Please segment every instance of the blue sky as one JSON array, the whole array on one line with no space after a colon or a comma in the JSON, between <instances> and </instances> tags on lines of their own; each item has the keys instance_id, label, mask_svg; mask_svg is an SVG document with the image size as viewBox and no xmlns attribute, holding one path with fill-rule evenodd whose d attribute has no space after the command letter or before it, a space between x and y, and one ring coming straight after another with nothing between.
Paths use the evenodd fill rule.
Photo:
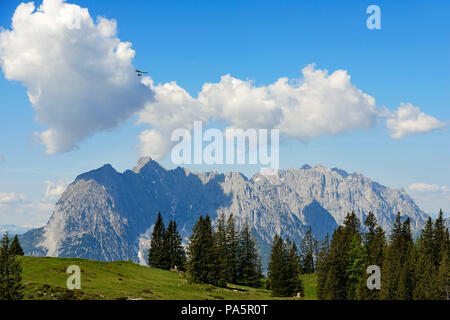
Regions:
<instances>
[{"instance_id":1,"label":"blue sky","mask_svg":"<svg viewBox=\"0 0 450 320\"><path fill-rule=\"evenodd\" d=\"M448 1L182 1L74 1L69 2L88 9L91 17L101 16L117 20L117 39L131 42L136 54L131 64L148 72L155 84L173 81L195 98L205 83L216 83L226 74L241 80L253 80L255 86L268 86L281 77L300 79L304 66L316 63L316 69L327 70L330 74L337 70L346 70L351 77L351 83L363 92L375 98L377 107L395 112L402 102L414 105L427 115L444 122L450 121L450 21L448 17L450 6ZM46 153L46 147L38 142L33 133L45 131L48 127L40 123L27 95L27 88L23 81L7 80L3 69L0 75L0 182L0 193L9 197L0 208L0 224L38 225L46 222L51 212L51 205L57 197L57 186L71 181L79 174L110 162L119 172L133 167L141 154L138 135L151 127L148 123L136 124L139 117L136 113L126 117L116 126L96 131L76 143L76 147L66 152ZM299 167L306 163L342 168L350 172L357 171L387 186L409 188L419 205L427 212L434 213L440 208L450 212L450 143L448 130L434 130L393 140L382 116L374 126L333 134L324 134L305 143L292 138L281 145L280 162L282 168ZM11 17L21 1L8 0L0 2L0 27L11 30ZM369 30L366 26L366 9L371 3L381 7L381 30ZM191 166L198 170L241 170L248 176L258 170L252 167ZM173 167L168 156L159 161L168 168ZM37 8L42 1L35 1Z\"/></svg>"}]
</instances>

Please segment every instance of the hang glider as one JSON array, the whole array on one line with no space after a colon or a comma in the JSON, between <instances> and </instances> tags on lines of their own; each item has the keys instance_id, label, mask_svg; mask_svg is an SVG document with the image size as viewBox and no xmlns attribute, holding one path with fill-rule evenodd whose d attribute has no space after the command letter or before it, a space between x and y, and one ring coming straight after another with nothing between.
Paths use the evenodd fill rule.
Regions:
<instances>
[{"instance_id":1,"label":"hang glider","mask_svg":"<svg viewBox=\"0 0 450 320\"><path fill-rule=\"evenodd\" d=\"M148 72L142 71L137 69L135 70L138 76L140 77L144 75L144 74L148 74Z\"/></svg>"}]
</instances>

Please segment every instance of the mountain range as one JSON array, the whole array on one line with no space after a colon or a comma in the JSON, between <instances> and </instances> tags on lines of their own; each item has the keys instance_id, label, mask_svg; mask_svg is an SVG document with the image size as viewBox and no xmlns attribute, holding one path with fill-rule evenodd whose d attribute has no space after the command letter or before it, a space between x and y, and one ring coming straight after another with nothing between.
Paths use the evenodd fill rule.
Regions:
<instances>
[{"instance_id":1,"label":"mountain range","mask_svg":"<svg viewBox=\"0 0 450 320\"><path fill-rule=\"evenodd\" d=\"M23 234L33 228L28 227L20 226L19 226L8 224L4 224L6 225L0 225L0 234L2 234L6 232L8 232L10 236Z\"/></svg>"},{"instance_id":2,"label":"mountain range","mask_svg":"<svg viewBox=\"0 0 450 320\"><path fill-rule=\"evenodd\" d=\"M402 189L392 189L375 182L359 173L351 173L335 168L329 169L321 165L279 170L277 174L269 176L256 174L249 178L238 172L192 172L185 168L168 170L150 158L142 158L134 169L119 173L109 163L97 169L80 175L69 185L56 204L52 215L45 227L31 230L20 237L26 255L37 256L76 257L102 261L131 260L145 264L152 228L158 212L161 212L166 225L171 219L176 221L182 236L186 241L199 215L209 214L214 221L220 213L234 214L240 228L247 219L260 248L263 265L267 263L273 236L279 234L299 244L309 226L318 239L322 239L327 233L331 235L334 229L343 222L346 214L354 211L362 222L369 212L373 212L382 227L389 233L397 212L401 212L404 219L410 217L412 232L418 232L428 217Z\"/></svg>"}]
</instances>

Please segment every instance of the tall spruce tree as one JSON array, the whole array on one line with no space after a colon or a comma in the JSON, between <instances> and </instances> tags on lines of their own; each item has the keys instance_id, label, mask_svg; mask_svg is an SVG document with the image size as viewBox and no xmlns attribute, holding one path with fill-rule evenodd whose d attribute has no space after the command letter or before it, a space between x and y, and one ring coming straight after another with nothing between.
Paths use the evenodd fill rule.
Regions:
<instances>
[{"instance_id":1,"label":"tall spruce tree","mask_svg":"<svg viewBox=\"0 0 450 320\"><path fill-rule=\"evenodd\" d=\"M438 268L442 258L442 254L445 252L444 248L446 245L446 239L447 227L446 229L442 208L439 213L438 218L435 220L433 232L433 263Z\"/></svg>"},{"instance_id":2,"label":"tall spruce tree","mask_svg":"<svg viewBox=\"0 0 450 320\"><path fill-rule=\"evenodd\" d=\"M236 220L232 212L227 219L226 230L226 240L228 249L227 252L227 266L230 283L237 283L239 278L239 259L238 255L239 249L239 234L236 227Z\"/></svg>"},{"instance_id":3,"label":"tall spruce tree","mask_svg":"<svg viewBox=\"0 0 450 320\"><path fill-rule=\"evenodd\" d=\"M315 240L310 226L307 231L303 237L300 249L300 257L302 272L304 274L311 274L315 272L314 255L315 247Z\"/></svg>"},{"instance_id":4,"label":"tall spruce tree","mask_svg":"<svg viewBox=\"0 0 450 320\"><path fill-rule=\"evenodd\" d=\"M385 258L383 263L381 283L381 299L386 300L393 300L397 298L397 290L399 281L403 255L402 250L402 224L401 215L399 212L396 216L395 220L389 239L389 243L386 249Z\"/></svg>"},{"instance_id":5,"label":"tall spruce tree","mask_svg":"<svg viewBox=\"0 0 450 320\"><path fill-rule=\"evenodd\" d=\"M304 289L303 284L301 278L301 271L302 267L296 244L294 242L290 243L288 241L287 249L289 250L288 254L287 277L287 281L286 286L290 296L299 294L304 297Z\"/></svg>"},{"instance_id":6,"label":"tall spruce tree","mask_svg":"<svg viewBox=\"0 0 450 320\"><path fill-rule=\"evenodd\" d=\"M8 234L9 233L5 233L2 238L1 242L0 255L0 300L18 300L23 298L23 294L24 288L22 284L22 269L19 261L16 255L10 253L10 242Z\"/></svg>"},{"instance_id":7,"label":"tall spruce tree","mask_svg":"<svg viewBox=\"0 0 450 320\"><path fill-rule=\"evenodd\" d=\"M10 254L17 256L23 256L24 254L23 250L19 242L18 236L16 235L15 235L11 243L9 250L10 250Z\"/></svg>"},{"instance_id":8,"label":"tall spruce tree","mask_svg":"<svg viewBox=\"0 0 450 320\"><path fill-rule=\"evenodd\" d=\"M442 251L441 256L441 260L439 266L437 281L438 288L439 294L439 299L446 300L450 300L450 236L449 231L450 230L446 229L444 240L441 251Z\"/></svg>"},{"instance_id":9,"label":"tall spruce tree","mask_svg":"<svg viewBox=\"0 0 450 320\"><path fill-rule=\"evenodd\" d=\"M355 300L362 296L361 290L363 289L362 284L365 278L365 274L367 263L367 254L365 246L361 242L359 237L355 236L352 241L348 253L348 263L346 272L348 277L347 294L346 299L351 300Z\"/></svg>"},{"instance_id":10,"label":"tall spruce tree","mask_svg":"<svg viewBox=\"0 0 450 320\"><path fill-rule=\"evenodd\" d=\"M286 268L288 261L287 249L283 239L276 234L273 239L271 253L269 261L268 270L268 278L267 283L269 288L274 296L289 296L290 292L289 293L286 287L286 283L287 277Z\"/></svg>"},{"instance_id":11,"label":"tall spruce tree","mask_svg":"<svg viewBox=\"0 0 450 320\"><path fill-rule=\"evenodd\" d=\"M415 247L412 237L409 217L402 222L401 214L398 213L391 233L383 264L383 269L382 286L380 294L381 299L390 300L409 300L413 298L415 282L415 262L416 258Z\"/></svg>"},{"instance_id":12,"label":"tall spruce tree","mask_svg":"<svg viewBox=\"0 0 450 320\"><path fill-rule=\"evenodd\" d=\"M220 276L219 267L220 266L216 246L215 239L210 217L207 215L206 217L200 216L193 229L193 232L189 240L188 251L187 271L191 280L198 283L207 283L225 287L226 284Z\"/></svg>"},{"instance_id":13,"label":"tall spruce tree","mask_svg":"<svg viewBox=\"0 0 450 320\"><path fill-rule=\"evenodd\" d=\"M355 295L355 287L354 283L355 269L356 265L360 268L360 257L354 257L356 251L352 251L352 243L355 248L354 243L361 243L362 239L361 232L361 225L359 220L354 212L346 215L343 225L338 227L333 234L327 258L327 273L325 282L323 281L324 277L323 269L320 273L320 294L323 299L344 300Z\"/></svg>"},{"instance_id":14,"label":"tall spruce tree","mask_svg":"<svg viewBox=\"0 0 450 320\"><path fill-rule=\"evenodd\" d=\"M430 216L421 233L418 245L418 254L416 268L417 281L414 290L414 298L418 300L430 300L439 298L439 291L437 283L438 281L438 267L435 262L435 247L436 249L432 218Z\"/></svg>"},{"instance_id":15,"label":"tall spruce tree","mask_svg":"<svg viewBox=\"0 0 450 320\"><path fill-rule=\"evenodd\" d=\"M282 238L275 234L273 241L268 270L268 287L272 292L272 296L291 297L298 293L303 294L303 285L300 277L301 273L301 268L300 259L296 245L288 240L285 242Z\"/></svg>"},{"instance_id":16,"label":"tall spruce tree","mask_svg":"<svg viewBox=\"0 0 450 320\"><path fill-rule=\"evenodd\" d=\"M176 222L171 220L169 223L166 234L166 240L169 253L168 258L169 256L169 266L172 270L172 268L176 268L179 270L184 270L185 268L186 257L184 249L182 245L182 239L178 232Z\"/></svg>"},{"instance_id":17,"label":"tall spruce tree","mask_svg":"<svg viewBox=\"0 0 450 320\"><path fill-rule=\"evenodd\" d=\"M217 220L216 227L216 231L214 235L215 241L215 246L218 263L219 273L218 277L220 278L219 282L223 283L232 282L232 277L228 263L228 257L229 249L226 230L227 228L225 214L221 213Z\"/></svg>"},{"instance_id":18,"label":"tall spruce tree","mask_svg":"<svg viewBox=\"0 0 450 320\"><path fill-rule=\"evenodd\" d=\"M319 243L319 251L317 255L317 262L316 266L317 272L317 298L320 300L324 300L326 295L325 286L330 266L329 259L329 249L330 251L329 235L327 234L324 240Z\"/></svg>"},{"instance_id":19,"label":"tall spruce tree","mask_svg":"<svg viewBox=\"0 0 450 320\"><path fill-rule=\"evenodd\" d=\"M259 287L261 283L262 274L257 245L255 240L251 234L249 225L247 219L239 236L239 240L238 259L239 263L238 268L239 272L238 283L249 286L254 287Z\"/></svg>"},{"instance_id":20,"label":"tall spruce tree","mask_svg":"<svg viewBox=\"0 0 450 320\"><path fill-rule=\"evenodd\" d=\"M170 262L166 232L161 213L159 211L158 215L157 220L154 226L153 230L148 258L148 266L158 268L169 270L170 268Z\"/></svg>"},{"instance_id":21,"label":"tall spruce tree","mask_svg":"<svg viewBox=\"0 0 450 320\"><path fill-rule=\"evenodd\" d=\"M384 253L386 246L386 239L384 230L379 226L376 218L373 213L369 212L364 223L366 230L363 236L363 243L367 259L364 269L367 270L367 267L373 265L378 266L381 270L384 258ZM365 272L358 288L357 299L364 300L378 300L380 297L380 290L376 289L369 290L367 287L367 280L370 275Z\"/></svg>"},{"instance_id":22,"label":"tall spruce tree","mask_svg":"<svg viewBox=\"0 0 450 320\"><path fill-rule=\"evenodd\" d=\"M331 300L345 300L347 296L347 288L348 282L347 271L347 264L348 260L347 256L350 244L347 241L345 226L339 226L333 234L330 246L328 257L329 268L327 274L324 289L324 299Z\"/></svg>"}]
</instances>

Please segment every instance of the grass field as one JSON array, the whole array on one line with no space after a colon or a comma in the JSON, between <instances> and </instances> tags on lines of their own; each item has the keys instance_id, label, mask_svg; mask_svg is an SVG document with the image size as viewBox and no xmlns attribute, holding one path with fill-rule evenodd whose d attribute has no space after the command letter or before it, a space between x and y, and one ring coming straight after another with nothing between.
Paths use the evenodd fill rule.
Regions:
<instances>
[{"instance_id":1,"label":"grass field","mask_svg":"<svg viewBox=\"0 0 450 320\"><path fill-rule=\"evenodd\" d=\"M56 299L103 299L110 300L135 299L146 299L203 300L207 299L246 300L279 299L271 296L269 290L259 289L229 284L227 288L221 288L210 285L193 284L187 281L181 273L149 268L128 261L106 262L67 258L49 258L21 257L23 272L23 282L25 286L25 299L41 300ZM66 281L70 275L66 273L67 267L71 265L78 265L81 270L81 290L66 290ZM316 299L316 275L303 275L303 282L305 289L305 299Z\"/></svg>"}]
</instances>

